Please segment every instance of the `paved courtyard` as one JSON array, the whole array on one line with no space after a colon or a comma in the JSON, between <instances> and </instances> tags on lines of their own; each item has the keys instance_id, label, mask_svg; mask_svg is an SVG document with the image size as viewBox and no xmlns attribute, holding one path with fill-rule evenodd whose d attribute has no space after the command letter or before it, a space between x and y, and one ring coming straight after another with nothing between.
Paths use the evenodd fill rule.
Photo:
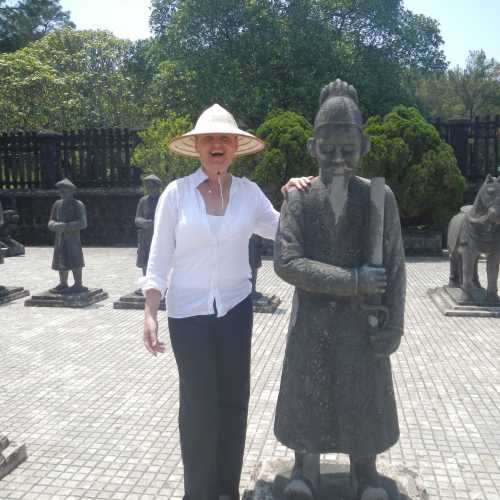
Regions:
<instances>
[{"instance_id":1,"label":"paved courtyard","mask_svg":"<svg viewBox=\"0 0 500 500\"><path fill-rule=\"evenodd\" d=\"M134 267L135 249L113 248L86 248L87 267L83 278L88 286L105 288L111 298L85 309L25 308L22 300L0 307L0 433L28 446L28 460L0 482L0 499L181 499L183 490L177 423L177 372L168 340L165 315L161 320L161 337L167 341L167 353L154 359L142 345L142 311L113 310L112 301L134 289L139 272ZM500 319L476 318L447 318L442 316L426 296L427 289L447 282L447 263L445 259L408 260L408 294L406 314L406 333L400 350L392 357L401 426L401 440L382 458L394 464L401 464L419 473L432 499L500 500ZM260 460L290 455L290 451L277 443L272 428L293 289L276 277L268 260L259 274L258 290L282 297L282 307L274 314L256 314L254 326L251 405L242 489L249 484L251 473ZM50 270L51 248L28 248L26 257L9 258L0 269L0 284L25 286L33 293L41 292L56 283L56 273Z\"/></svg>"}]
</instances>

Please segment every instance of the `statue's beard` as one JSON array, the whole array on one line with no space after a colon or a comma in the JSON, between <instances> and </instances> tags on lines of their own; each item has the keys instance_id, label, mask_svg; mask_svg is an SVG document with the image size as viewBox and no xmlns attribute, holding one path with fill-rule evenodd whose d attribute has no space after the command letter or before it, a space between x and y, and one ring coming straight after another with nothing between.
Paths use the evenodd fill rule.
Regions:
<instances>
[{"instance_id":1,"label":"statue's beard","mask_svg":"<svg viewBox=\"0 0 500 500\"><path fill-rule=\"evenodd\" d=\"M329 194L328 196L335 218L337 224L344 213L347 201L349 181L352 176L339 175L335 175L327 186Z\"/></svg>"}]
</instances>

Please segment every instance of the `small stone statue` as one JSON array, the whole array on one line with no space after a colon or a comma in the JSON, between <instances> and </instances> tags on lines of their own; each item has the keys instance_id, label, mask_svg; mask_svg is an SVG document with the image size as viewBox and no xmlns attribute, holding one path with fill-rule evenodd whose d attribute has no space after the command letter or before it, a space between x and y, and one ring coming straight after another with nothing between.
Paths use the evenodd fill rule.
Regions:
<instances>
[{"instance_id":1,"label":"small stone statue","mask_svg":"<svg viewBox=\"0 0 500 500\"><path fill-rule=\"evenodd\" d=\"M18 213L14 210L10 209L11 210L4 210L4 221L2 226L0 223L0 244L3 244L7 249L7 256L17 256L26 254L24 246L13 238L12 234L16 231L19 219Z\"/></svg>"},{"instance_id":2,"label":"small stone statue","mask_svg":"<svg viewBox=\"0 0 500 500\"><path fill-rule=\"evenodd\" d=\"M155 210L159 199L162 182L156 175L148 175L144 180L144 186L147 194L140 199L137 206L135 220L135 224L138 229L138 242L137 259L136 263L137 267L141 268L144 277L146 273L151 242L153 235Z\"/></svg>"},{"instance_id":3,"label":"small stone statue","mask_svg":"<svg viewBox=\"0 0 500 500\"><path fill-rule=\"evenodd\" d=\"M262 265L262 259L261 255L262 249L262 239L259 235L253 234L249 240L249 262L251 270L252 275L251 279L252 285L252 298L255 299L262 297L262 294L256 290L256 286L258 270Z\"/></svg>"},{"instance_id":4,"label":"small stone statue","mask_svg":"<svg viewBox=\"0 0 500 500\"><path fill-rule=\"evenodd\" d=\"M0 228L4 227L5 223L3 207L0 201ZM4 262L3 254L1 250L0 251L0 264L3 264Z\"/></svg>"},{"instance_id":5,"label":"small stone statue","mask_svg":"<svg viewBox=\"0 0 500 500\"><path fill-rule=\"evenodd\" d=\"M87 219L85 206L81 201L74 198L76 187L69 179L63 179L55 184L61 198L53 204L48 225L49 230L55 233L54 251L52 265L52 269L59 271L60 283L49 291L53 293L64 294L74 294L89 291L82 283L82 270L85 265L80 237L80 231L87 227ZM68 277L69 271L73 271L74 283L70 288L68 285Z\"/></svg>"},{"instance_id":6,"label":"small stone statue","mask_svg":"<svg viewBox=\"0 0 500 500\"><path fill-rule=\"evenodd\" d=\"M314 125L314 137L308 140L309 153L318 161L320 174L306 191L291 190L283 203L279 227L275 243L274 263L277 274L295 287L293 303L275 422L275 433L279 441L295 451L295 463L290 481L284 490L288 500L312 500L320 492L320 453L343 453L349 455L352 493L356 500L385 500L389 497L376 467L377 455L391 447L400 437L391 370L390 355L398 348L403 331L405 292L405 263L398 209L392 190L382 185L381 198L384 216L379 228L370 228L375 208L371 199L371 181L355 175L363 156L369 149L370 141L364 134L356 89L344 82L337 80L323 88ZM370 263L370 234L379 230L381 268Z\"/></svg>"},{"instance_id":7,"label":"small stone statue","mask_svg":"<svg viewBox=\"0 0 500 500\"><path fill-rule=\"evenodd\" d=\"M500 259L500 177L494 177L488 175L478 192L473 205L462 207L461 211L452 218L448 227L448 246L450 258L450 270L449 287L456 288L461 288L464 299L469 299L472 303L491 305L500 305L497 283L498 279ZM482 289L479 281L477 268L478 260L481 255L485 255L487 259L487 290Z\"/></svg>"}]
</instances>

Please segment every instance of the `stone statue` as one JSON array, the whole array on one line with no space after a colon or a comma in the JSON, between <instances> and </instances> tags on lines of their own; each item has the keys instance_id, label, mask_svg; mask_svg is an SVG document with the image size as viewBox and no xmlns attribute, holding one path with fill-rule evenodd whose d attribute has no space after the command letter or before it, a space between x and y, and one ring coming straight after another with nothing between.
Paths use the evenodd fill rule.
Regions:
<instances>
[{"instance_id":1,"label":"stone statue","mask_svg":"<svg viewBox=\"0 0 500 500\"><path fill-rule=\"evenodd\" d=\"M52 269L59 271L60 283L49 291L53 293L64 294L73 294L89 291L82 283L82 270L85 265L80 237L80 231L87 227L87 219L85 206L81 201L74 198L76 187L69 179L63 179L55 184L61 198L53 204L48 225L49 230L55 233L55 238ZM70 288L68 285L68 277L69 271L73 271L74 283Z\"/></svg>"},{"instance_id":2,"label":"stone statue","mask_svg":"<svg viewBox=\"0 0 500 500\"><path fill-rule=\"evenodd\" d=\"M5 223L3 207L0 201L0 229L4 227ZM3 254L1 250L0 251L0 264L3 264L4 262Z\"/></svg>"},{"instance_id":3,"label":"stone statue","mask_svg":"<svg viewBox=\"0 0 500 500\"><path fill-rule=\"evenodd\" d=\"M135 220L135 224L138 229L138 245L136 266L142 269L143 275L145 275L147 267L150 248L153 234L155 210L159 199L162 182L156 175L148 175L144 180L144 186L147 194L140 199L137 206Z\"/></svg>"},{"instance_id":4,"label":"stone statue","mask_svg":"<svg viewBox=\"0 0 500 500\"><path fill-rule=\"evenodd\" d=\"M261 255L262 249L262 239L258 234L253 234L249 240L249 263L251 270L252 275L251 279L252 285L252 298L257 299L263 295L256 290L256 286L258 270L262 265L262 259Z\"/></svg>"},{"instance_id":5,"label":"stone statue","mask_svg":"<svg viewBox=\"0 0 500 500\"><path fill-rule=\"evenodd\" d=\"M285 488L286 499L311 500L319 493L321 452L349 454L351 486L355 500L382 500L388 498L376 468L376 456L397 442L400 435L392 380L390 356L399 346L403 328L406 277L403 245L397 204L392 191L382 185L382 203L384 218L379 227L369 228L370 220L375 220L370 181L355 175L363 156L369 149L370 141L364 134L356 89L337 79L323 88L314 125L314 137L308 140L308 151L318 161L320 174L306 191L291 190L283 203L279 227L275 243L274 264L277 274L295 288L281 383L276 410L275 433L279 441L295 451L295 463L290 481ZM376 267L370 263L370 234L380 232L380 258L384 267Z\"/></svg>"},{"instance_id":6,"label":"stone statue","mask_svg":"<svg viewBox=\"0 0 500 500\"><path fill-rule=\"evenodd\" d=\"M452 218L448 227L448 246L450 258L450 270L449 287L460 287L465 295L473 302L499 305L500 301L497 292L497 284L500 260L500 177L494 177L488 175L478 192L473 205L462 207L461 211ZM480 255L485 255L487 259L487 290L482 289L479 281L477 267Z\"/></svg>"},{"instance_id":7,"label":"stone statue","mask_svg":"<svg viewBox=\"0 0 500 500\"><path fill-rule=\"evenodd\" d=\"M26 254L24 246L13 238L12 234L16 231L19 219L18 213L14 210L4 210L4 220L3 225L0 223L0 243L4 245L7 249L7 256L17 256Z\"/></svg>"}]
</instances>

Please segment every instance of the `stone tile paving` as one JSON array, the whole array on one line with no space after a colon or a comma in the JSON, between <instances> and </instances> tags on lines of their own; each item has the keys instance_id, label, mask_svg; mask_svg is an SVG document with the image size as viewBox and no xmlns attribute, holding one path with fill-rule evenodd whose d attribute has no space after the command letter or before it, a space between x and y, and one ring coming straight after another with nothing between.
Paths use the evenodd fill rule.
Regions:
<instances>
[{"instance_id":1,"label":"stone tile paving","mask_svg":"<svg viewBox=\"0 0 500 500\"><path fill-rule=\"evenodd\" d=\"M85 282L90 286L101 286L111 295L108 300L81 310L24 307L22 301L0 307L0 431L28 447L29 460L0 482L0 499L174 499L183 497L182 472L177 431L177 373L171 350L155 360L144 350L141 337L142 311L113 310L112 301L134 289L139 272L134 266L134 249L87 248ZM401 441L382 458L406 466L420 473L432 499L500 500L500 320L487 318L447 318L441 315L426 296L427 289L447 282L447 263L445 259L410 259L405 339L393 362L401 424ZM242 487L248 484L252 470L261 459L291 455L289 451L275 441L272 427L291 301L292 289L275 276L268 260L259 274L259 291L277 294L283 299L279 310L274 315L258 314L255 318L252 372L252 390L247 445ZM0 282L5 285L23 285L33 293L44 291L56 282L56 273L50 270L51 249L29 247L27 257L9 258L0 269ZM165 316L161 324L161 336L167 340Z\"/></svg>"}]
</instances>

